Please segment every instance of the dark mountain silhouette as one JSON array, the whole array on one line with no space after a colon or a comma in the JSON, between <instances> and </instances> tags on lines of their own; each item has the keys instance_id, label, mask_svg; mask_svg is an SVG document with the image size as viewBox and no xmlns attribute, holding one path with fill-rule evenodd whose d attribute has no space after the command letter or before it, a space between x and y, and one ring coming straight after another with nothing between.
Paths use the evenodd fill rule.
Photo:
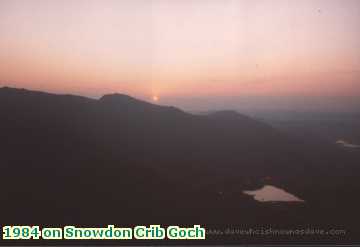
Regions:
<instances>
[{"instance_id":1,"label":"dark mountain silhouette","mask_svg":"<svg viewBox=\"0 0 360 247\"><path fill-rule=\"evenodd\" d=\"M242 223L246 225L269 224L288 227L294 224L304 224L311 221L324 226L329 223L328 215L335 210L333 206L324 209L323 204L333 196L331 192L335 187L340 194L346 191L359 192L359 184L355 179L358 175L358 154L329 148L318 148L300 141L268 125L232 111L225 111L204 115L192 115L174 107L154 105L122 94L105 95L99 100L69 95L58 95L12 88L0 88L0 170L0 177L2 189L1 206L1 223L12 224L49 224L54 225L71 224L90 225L113 224L188 224L225 225ZM251 197L242 194L242 190L255 188L265 183L263 178L270 178L266 183L284 186L307 201L304 205L274 207L255 202ZM349 206L345 193L336 196L349 211L333 219L335 223L349 225L350 211L358 205L358 199ZM346 182L338 182L346 177ZM318 198L320 192L323 200Z\"/></svg>"}]
</instances>

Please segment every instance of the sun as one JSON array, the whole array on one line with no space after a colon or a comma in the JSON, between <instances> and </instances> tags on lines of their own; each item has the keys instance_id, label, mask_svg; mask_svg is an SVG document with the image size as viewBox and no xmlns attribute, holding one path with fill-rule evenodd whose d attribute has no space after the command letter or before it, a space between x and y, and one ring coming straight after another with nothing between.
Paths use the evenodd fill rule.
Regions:
<instances>
[{"instance_id":1,"label":"sun","mask_svg":"<svg viewBox=\"0 0 360 247\"><path fill-rule=\"evenodd\" d=\"M160 101L159 100L159 97L155 95L153 97L152 95L152 100L156 102Z\"/></svg>"}]
</instances>

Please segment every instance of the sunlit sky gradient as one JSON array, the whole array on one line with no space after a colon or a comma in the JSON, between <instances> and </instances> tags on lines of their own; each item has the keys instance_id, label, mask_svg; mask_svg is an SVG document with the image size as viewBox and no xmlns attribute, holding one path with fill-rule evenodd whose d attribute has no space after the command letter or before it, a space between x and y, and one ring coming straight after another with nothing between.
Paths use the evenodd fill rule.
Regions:
<instances>
[{"instance_id":1,"label":"sunlit sky gradient","mask_svg":"<svg viewBox=\"0 0 360 247\"><path fill-rule=\"evenodd\" d=\"M78 94L94 97L113 92L125 93L148 100L158 97L158 103L173 104L192 110L203 110L215 108L267 107L317 109L327 109L354 107L360 98L360 1L355 0L158 0L0 0L0 85L14 86L53 92Z\"/></svg>"}]
</instances>

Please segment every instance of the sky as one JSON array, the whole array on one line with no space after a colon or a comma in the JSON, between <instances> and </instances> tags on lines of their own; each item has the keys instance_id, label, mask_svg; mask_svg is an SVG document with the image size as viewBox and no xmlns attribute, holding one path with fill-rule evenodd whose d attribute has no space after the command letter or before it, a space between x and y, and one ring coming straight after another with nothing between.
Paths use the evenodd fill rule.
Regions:
<instances>
[{"instance_id":1,"label":"sky","mask_svg":"<svg viewBox=\"0 0 360 247\"><path fill-rule=\"evenodd\" d=\"M0 0L0 86L10 86L59 93L79 94L90 97L98 97L104 94L116 92L129 94L136 97L161 104L170 104L191 110L258 108L317 110L349 110L360 105L360 1L352 0L163 0Z\"/></svg>"}]
</instances>

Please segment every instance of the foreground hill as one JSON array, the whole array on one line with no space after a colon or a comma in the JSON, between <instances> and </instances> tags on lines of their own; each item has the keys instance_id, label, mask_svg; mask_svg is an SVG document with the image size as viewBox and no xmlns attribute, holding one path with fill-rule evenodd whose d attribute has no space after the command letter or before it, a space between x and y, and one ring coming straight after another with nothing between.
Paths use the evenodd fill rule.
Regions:
<instances>
[{"instance_id":1,"label":"foreground hill","mask_svg":"<svg viewBox=\"0 0 360 247\"><path fill-rule=\"evenodd\" d=\"M0 179L3 187L1 202L3 223L14 224L114 224L150 224L159 223L192 224L196 223L213 224L269 224L282 225L303 224L317 214L314 210L323 206L318 196L319 186L324 199L328 200L335 185L341 194L345 190L358 192L359 185L351 176L358 176L355 164L359 161L354 153L350 156L342 150L315 149L267 125L232 111L217 112L207 115L193 115L173 107L155 105L120 94L105 95L99 100L69 95L57 95L12 88L0 88L0 151ZM306 200L308 204L280 207L265 206L242 194L242 190L255 188L265 183L265 182L286 187ZM317 223L327 225L326 214L318 219ZM338 182L345 177L349 178L346 184ZM338 201L349 200L340 194ZM334 208L330 208L325 213L331 213ZM312 206L312 201L320 204Z\"/></svg>"}]
</instances>

